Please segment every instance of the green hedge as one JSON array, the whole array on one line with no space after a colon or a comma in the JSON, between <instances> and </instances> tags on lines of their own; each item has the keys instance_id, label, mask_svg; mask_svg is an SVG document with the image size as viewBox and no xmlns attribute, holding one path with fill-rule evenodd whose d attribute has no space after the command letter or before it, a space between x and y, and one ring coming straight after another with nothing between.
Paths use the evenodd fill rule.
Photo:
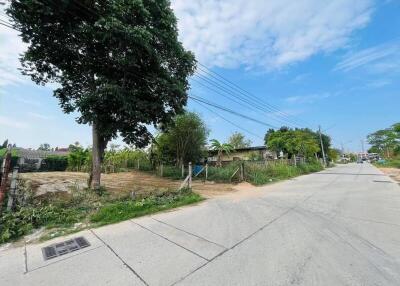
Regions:
<instances>
[{"instance_id":1,"label":"green hedge","mask_svg":"<svg viewBox=\"0 0 400 286\"><path fill-rule=\"evenodd\" d=\"M63 156L51 155L53 156L49 156L42 160L41 165L39 171L66 171L66 170L68 166L68 158L67 156Z\"/></svg>"}]
</instances>

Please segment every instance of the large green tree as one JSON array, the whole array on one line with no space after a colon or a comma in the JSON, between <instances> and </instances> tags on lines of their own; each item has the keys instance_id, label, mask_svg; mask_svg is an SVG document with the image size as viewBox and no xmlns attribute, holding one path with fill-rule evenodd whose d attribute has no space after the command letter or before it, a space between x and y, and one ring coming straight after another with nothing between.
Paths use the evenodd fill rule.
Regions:
<instances>
[{"instance_id":1,"label":"large green tree","mask_svg":"<svg viewBox=\"0 0 400 286\"><path fill-rule=\"evenodd\" d=\"M392 155L392 154L397 152L398 149L400 149L400 123L397 123L386 129L382 129L368 135L367 138L368 143L371 145L371 149L383 155L389 159Z\"/></svg>"},{"instance_id":2,"label":"large green tree","mask_svg":"<svg viewBox=\"0 0 400 286\"><path fill-rule=\"evenodd\" d=\"M156 140L156 149L161 161L173 161L178 166L191 161L195 162L203 157L206 151L205 147L209 131L204 122L199 115L193 112L188 112L176 116L171 123L166 127L166 131L160 133Z\"/></svg>"},{"instance_id":3,"label":"large green tree","mask_svg":"<svg viewBox=\"0 0 400 286\"><path fill-rule=\"evenodd\" d=\"M238 149L243 148L250 147L252 142L251 141L251 140L246 139L244 135L242 133L238 132L235 132L229 137L228 141L228 145L229 143L234 149Z\"/></svg>"},{"instance_id":4,"label":"large green tree","mask_svg":"<svg viewBox=\"0 0 400 286\"><path fill-rule=\"evenodd\" d=\"M170 121L172 117L181 112L187 101L188 78L195 70L195 59L193 54L185 50L178 40L177 20L168 0L69 0L59 1L37 0L11 0L7 13L11 18L14 27L19 30L23 41L28 44L27 50L21 57L23 73L30 76L37 84L58 83L58 87L54 92L54 96L58 98L63 111L67 113L78 112L77 123L92 125L93 140L93 160L91 176L91 188L98 188L100 184L101 163L107 143L120 134L126 143L142 147L148 144L152 136L146 126L157 125Z\"/></svg>"},{"instance_id":5,"label":"large green tree","mask_svg":"<svg viewBox=\"0 0 400 286\"><path fill-rule=\"evenodd\" d=\"M306 128L304 129L292 129L285 127L275 131L270 129L265 136L265 141L266 145L269 149L278 153L281 151L286 154L290 157L294 155L298 155L306 157L312 157L316 154L318 154L321 152L320 141L319 133L318 133ZM324 149L326 149L326 154L328 154L330 146L330 137L326 135L322 134L322 139L324 143Z\"/></svg>"}]
</instances>

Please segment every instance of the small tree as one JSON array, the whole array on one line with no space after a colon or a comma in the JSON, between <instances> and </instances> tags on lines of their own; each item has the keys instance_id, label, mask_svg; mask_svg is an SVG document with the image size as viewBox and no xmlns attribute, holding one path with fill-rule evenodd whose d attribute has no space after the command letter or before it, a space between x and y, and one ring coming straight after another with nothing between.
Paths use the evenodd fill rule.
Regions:
<instances>
[{"instance_id":1,"label":"small tree","mask_svg":"<svg viewBox=\"0 0 400 286\"><path fill-rule=\"evenodd\" d=\"M209 131L203 121L198 114L191 112L187 112L183 114L176 116L168 127L166 131L162 133L157 137L156 144L159 156L161 156L161 160L174 160L177 166L179 166L190 161L196 161L203 157L207 138Z\"/></svg>"},{"instance_id":2,"label":"small tree","mask_svg":"<svg viewBox=\"0 0 400 286\"><path fill-rule=\"evenodd\" d=\"M226 143L222 143L215 139L212 139L211 142L211 149L217 151L217 166L220 167L222 166L222 157L223 153L226 153L228 156L234 149L231 144Z\"/></svg>"},{"instance_id":3,"label":"small tree","mask_svg":"<svg viewBox=\"0 0 400 286\"><path fill-rule=\"evenodd\" d=\"M236 132L232 134L228 140L228 144L229 144L235 149L250 147L252 142L251 141L251 140L246 139L244 135L243 134L239 132Z\"/></svg>"},{"instance_id":4,"label":"small tree","mask_svg":"<svg viewBox=\"0 0 400 286\"><path fill-rule=\"evenodd\" d=\"M170 0L158 0L70 1L29 1L11 0L7 13L11 17L14 28L19 30L23 41L28 44L27 50L22 56L23 74L31 76L32 80L38 84L56 82L61 86L54 91L54 96L59 99L61 107L65 113L79 112L77 123L91 125L93 138L92 153L91 188L100 187L101 165L107 144L112 139L120 135L126 143L142 147L146 146L152 137L146 126L169 122L173 116L182 112L187 101L188 77L193 74L195 67L195 59L193 54L185 50L178 38L177 20L170 6Z\"/></svg>"},{"instance_id":5,"label":"small tree","mask_svg":"<svg viewBox=\"0 0 400 286\"><path fill-rule=\"evenodd\" d=\"M8 139L6 139L1 146L0 150L1 149L9 147L8 146Z\"/></svg>"},{"instance_id":6,"label":"small tree","mask_svg":"<svg viewBox=\"0 0 400 286\"><path fill-rule=\"evenodd\" d=\"M38 149L38 150L43 151L48 151L52 150L50 148L50 144L46 143L44 143L40 145Z\"/></svg>"}]
</instances>

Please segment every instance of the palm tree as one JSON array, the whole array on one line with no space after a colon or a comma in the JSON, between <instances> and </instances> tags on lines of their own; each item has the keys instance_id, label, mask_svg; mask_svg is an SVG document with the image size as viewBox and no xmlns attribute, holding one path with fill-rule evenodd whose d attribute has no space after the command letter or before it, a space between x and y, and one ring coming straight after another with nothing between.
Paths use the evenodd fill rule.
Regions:
<instances>
[{"instance_id":1,"label":"palm tree","mask_svg":"<svg viewBox=\"0 0 400 286\"><path fill-rule=\"evenodd\" d=\"M231 144L225 143L221 143L217 140L215 139L213 139L209 142L211 142L211 149L217 151L217 166L220 167L222 166L222 154L225 152L228 156L234 149Z\"/></svg>"}]
</instances>

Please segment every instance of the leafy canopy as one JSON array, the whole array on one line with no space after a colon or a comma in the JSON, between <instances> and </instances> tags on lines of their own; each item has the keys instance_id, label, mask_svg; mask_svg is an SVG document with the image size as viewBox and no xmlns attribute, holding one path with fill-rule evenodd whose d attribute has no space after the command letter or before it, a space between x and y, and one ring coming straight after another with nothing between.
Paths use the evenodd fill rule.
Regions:
<instances>
[{"instance_id":1,"label":"leafy canopy","mask_svg":"<svg viewBox=\"0 0 400 286\"><path fill-rule=\"evenodd\" d=\"M251 141L245 138L245 137L242 133L236 132L229 137L228 142L234 149L237 149L249 147L251 146Z\"/></svg>"},{"instance_id":2,"label":"leafy canopy","mask_svg":"<svg viewBox=\"0 0 400 286\"><path fill-rule=\"evenodd\" d=\"M309 129L291 129L284 127L276 131L271 128L267 133L265 137L266 142L266 146L271 150L277 152L277 153L281 151L286 154L290 157L294 155L299 155L307 157L311 157L315 154L320 152L319 134ZM322 135L325 137L326 145L325 147L328 152L330 145L330 138L326 135Z\"/></svg>"},{"instance_id":3,"label":"leafy canopy","mask_svg":"<svg viewBox=\"0 0 400 286\"><path fill-rule=\"evenodd\" d=\"M185 50L178 40L177 20L168 0L78 0L53 1L35 0L11 0L7 13L11 17L14 27L20 30L23 41L28 44L28 49L21 57L23 73L30 76L38 84L57 83L59 87L54 92L54 96L59 99L62 109L67 113L78 111L77 123L95 124L105 142L120 134L127 143L144 146L149 142L151 135L147 128L150 123L155 125L166 122L182 110L187 101L188 77L194 72L195 59L193 54Z\"/></svg>"},{"instance_id":4,"label":"leafy canopy","mask_svg":"<svg viewBox=\"0 0 400 286\"><path fill-rule=\"evenodd\" d=\"M219 152L217 153L221 153L225 152L228 156L232 151L233 153L234 149L232 145L228 143L222 143L215 139L211 139L213 140L210 140L211 144L211 149L217 151Z\"/></svg>"},{"instance_id":5,"label":"leafy canopy","mask_svg":"<svg viewBox=\"0 0 400 286\"><path fill-rule=\"evenodd\" d=\"M396 123L390 127L385 129L378 130L375 132L368 135L367 138L368 143L371 145L371 151L374 151L374 153L379 153L387 157L391 157L393 153L398 154L400 153L400 123Z\"/></svg>"},{"instance_id":6,"label":"leafy canopy","mask_svg":"<svg viewBox=\"0 0 400 286\"><path fill-rule=\"evenodd\" d=\"M195 162L206 155L205 148L209 131L203 120L201 119L199 115L193 112L186 112L183 114L179 115L174 118L172 123L168 126L166 131L159 134L156 140L158 154L161 158L162 161L173 162L179 165L192 161Z\"/></svg>"}]
</instances>

